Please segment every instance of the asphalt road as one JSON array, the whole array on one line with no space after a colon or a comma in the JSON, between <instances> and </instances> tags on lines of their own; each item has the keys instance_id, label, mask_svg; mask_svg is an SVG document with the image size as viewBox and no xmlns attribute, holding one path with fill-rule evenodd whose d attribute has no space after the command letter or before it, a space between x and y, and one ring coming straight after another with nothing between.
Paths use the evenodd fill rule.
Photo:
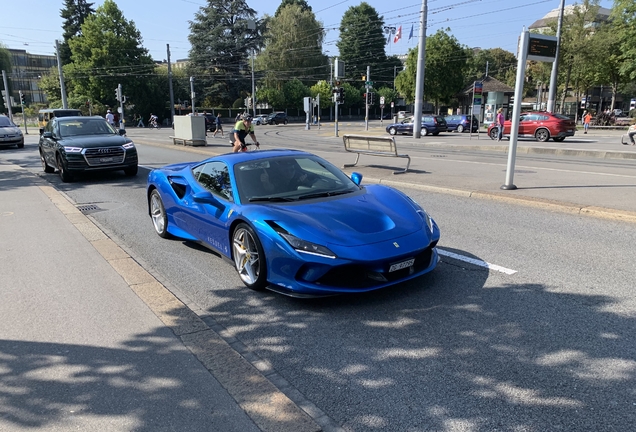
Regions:
<instances>
[{"instance_id":1,"label":"asphalt road","mask_svg":"<svg viewBox=\"0 0 636 432\"><path fill-rule=\"evenodd\" d=\"M633 290L636 280L632 256L636 239L636 225L511 205L504 203L403 189L430 212L441 227L442 262L434 272L398 287L358 296L343 296L317 300L297 300L275 294L251 292L243 286L231 266L212 253L188 242L160 239L153 230L147 214L144 192L146 170L131 180L120 173L102 174L65 185L56 175L41 175L79 204L95 203L100 209L90 215L105 232L238 349L254 354L273 368L272 381L287 394L302 395L327 415L334 430L339 426L346 431L461 431L632 430L636 420L635 374L636 370L636 306ZM202 158L179 148L161 148L140 144L141 164L149 166ZM609 173L622 169L633 173L631 165L616 165L617 161L568 159L536 156L535 163L571 165ZM40 169L33 137L29 137L24 151L0 151L0 157L39 173ZM341 145L338 141L318 136L302 145L335 152ZM295 138L274 132L267 133L267 142L277 146L291 146ZM479 152L457 156L467 160L500 160L502 155ZM464 261L464 256L492 264L492 270Z\"/></svg>"}]
</instances>

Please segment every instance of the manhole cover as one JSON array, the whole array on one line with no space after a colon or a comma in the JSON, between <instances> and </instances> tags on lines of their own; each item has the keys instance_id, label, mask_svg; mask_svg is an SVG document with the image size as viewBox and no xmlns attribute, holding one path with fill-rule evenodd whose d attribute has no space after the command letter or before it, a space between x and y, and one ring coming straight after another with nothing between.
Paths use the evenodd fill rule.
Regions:
<instances>
[{"instance_id":1,"label":"manhole cover","mask_svg":"<svg viewBox=\"0 0 636 432\"><path fill-rule=\"evenodd\" d=\"M78 210L85 214L92 213L92 212L101 211L102 209L97 206L92 204L87 204L89 205L81 205L77 206Z\"/></svg>"}]
</instances>

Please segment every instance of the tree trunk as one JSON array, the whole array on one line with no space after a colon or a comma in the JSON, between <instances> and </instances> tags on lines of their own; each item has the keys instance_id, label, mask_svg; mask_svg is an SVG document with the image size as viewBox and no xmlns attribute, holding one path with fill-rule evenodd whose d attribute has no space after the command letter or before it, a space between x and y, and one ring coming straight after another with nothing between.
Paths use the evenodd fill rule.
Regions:
<instances>
[{"instance_id":1,"label":"tree trunk","mask_svg":"<svg viewBox=\"0 0 636 432\"><path fill-rule=\"evenodd\" d=\"M567 95L567 91L569 86L569 82L571 73L572 66L569 62L567 70L565 83L560 105L559 110L559 114L563 114L564 110L565 102ZM577 113L578 111L578 105L577 107Z\"/></svg>"}]
</instances>

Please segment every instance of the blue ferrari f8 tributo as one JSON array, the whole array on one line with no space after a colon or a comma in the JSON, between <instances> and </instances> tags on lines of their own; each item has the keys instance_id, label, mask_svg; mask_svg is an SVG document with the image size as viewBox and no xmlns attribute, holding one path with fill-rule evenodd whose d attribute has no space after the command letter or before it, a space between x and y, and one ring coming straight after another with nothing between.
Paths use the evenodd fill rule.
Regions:
<instances>
[{"instance_id":1,"label":"blue ferrari f8 tributo","mask_svg":"<svg viewBox=\"0 0 636 432\"><path fill-rule=\"evenodd\" d=\"M393 188L377 184L361 186L362 177L358 172L348 176L330 163L311 153L292 150L268 150L255 152L223 154L198 162L175 164L151 171L148 178L147 193L149 211L156 233L162 237L172 236L202 244L216 251L233 263L243 283L253 290L267 289L297 297L312 297L374 290L417 277L434 269L439 259L436 247L440 234L438 226L422 207L405 194Z\"/></svg>"}]
</instances>

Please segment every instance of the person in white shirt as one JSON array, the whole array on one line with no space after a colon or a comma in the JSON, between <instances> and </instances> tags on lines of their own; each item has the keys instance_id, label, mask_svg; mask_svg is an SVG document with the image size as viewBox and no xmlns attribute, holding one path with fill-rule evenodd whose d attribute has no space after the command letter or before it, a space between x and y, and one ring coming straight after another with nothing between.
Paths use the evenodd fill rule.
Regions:
<instances>
[{"instance_id":1,"label":"person in white shirt","mask_svg":"<svg viewBox=\"0 0 636 432\"><path fill-rule=\"evenodd\" d=\"M114 116L109 108L109 111L108 109L105 118L110 125L114 127L115 126L114 117Z\"/></svg>"}]
</instances>

